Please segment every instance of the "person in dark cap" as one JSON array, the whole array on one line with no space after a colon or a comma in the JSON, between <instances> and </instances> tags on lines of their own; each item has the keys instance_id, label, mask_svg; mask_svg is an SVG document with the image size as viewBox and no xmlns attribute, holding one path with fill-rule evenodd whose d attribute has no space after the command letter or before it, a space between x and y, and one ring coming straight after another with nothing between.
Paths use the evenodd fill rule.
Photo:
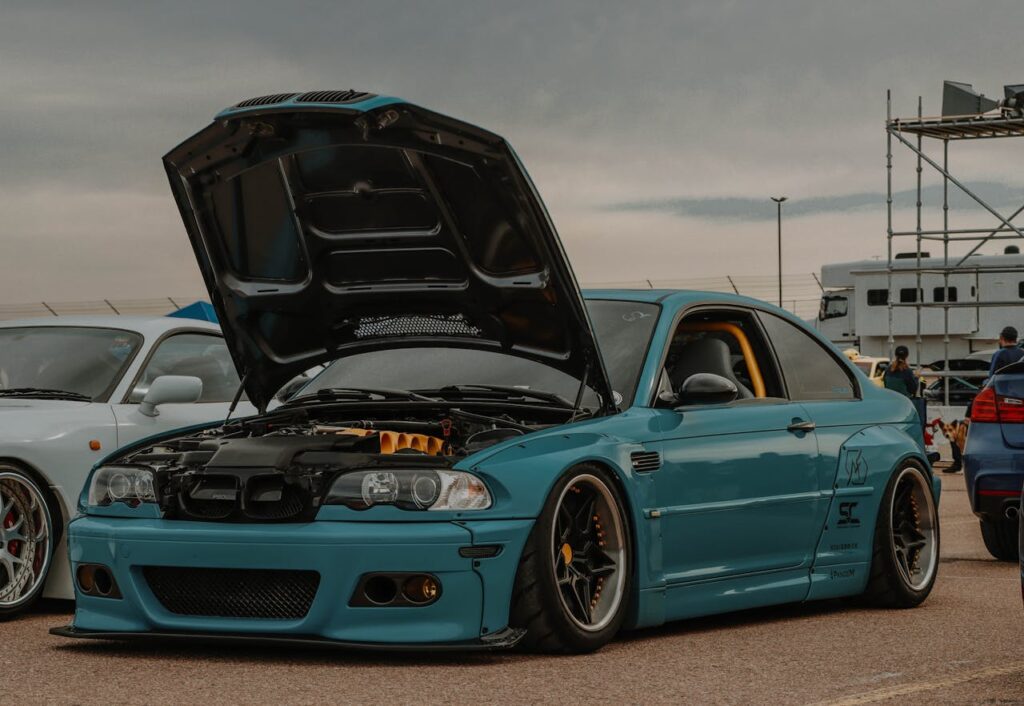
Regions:
<instances>
[{"instance_id":1,"label":"person in dark cap","mask_svg":"<svg viewBox=\"0 0 1024 706\"><path fill-rule=\"evenodd\" d=\"M889 365L883 375L883 382L886 389L893 390L911 398L915 396L918 386L918 381L908 363L909 349L902 345L896 347L894 353L895 360Z\"/></svg>"},{"instance_id":2,"label":"person in dark cap","mask_svg":"<svg viewBox=\"0 0 1024 706\"><path fill-rule=\"evenodd\" d=\"M1007 326L1001 331L999 339L1000 348L992 357L989 370L989 376L993 375L996 371L1012 363L1020 361L1024 356L1024 350L1017 346L1018 332L1013 326Z\"/></svg>"}]
</instances>

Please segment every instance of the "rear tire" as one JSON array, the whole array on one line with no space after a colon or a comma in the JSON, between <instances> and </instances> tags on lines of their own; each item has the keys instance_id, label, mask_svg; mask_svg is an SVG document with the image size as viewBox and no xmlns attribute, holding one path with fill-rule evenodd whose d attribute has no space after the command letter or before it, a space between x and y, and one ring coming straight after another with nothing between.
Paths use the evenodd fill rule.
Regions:
<instances>
[{"instance_id":1,"label":"rear tire","mask_svg":"<svg viewBox=\"0 0 1024 706\"><path fill-rule=\"evenodd\" d=\"M997 520L984 520L980 521L982 536L986 547L990 554L997 560L1019 562L1019 526L1017 521Z\"/></svg>"},{"instance_id":2,"label":"rear tire","mask_svg":"<svg viewBox=\"0 0 1024 706\"><path fill-rule=\"evenodd\" d=\"M526 543L516 576L510 613L510 625L528 631L519 646L527 650L550 653L583 653L595 651L613 639L623 623L632 586L632 546L628 519L614 478L601 467L582 463L564 475L556 482Z\"/></svg>"},{"instance_id":3,"label":"rear tire","mask_svg":"<svg viewBox=\"0 0 1024 706\"><path fill-rule=\"evenodd\" d=\"M917 461L908 461L893 474L884 492L876 523L871 569L868 585L862 597L869 603L880 607L907 608L918 606L930 594L937 574L940 536L938 515L931 486L930 476Z\"/></svg>"}]
</instances>

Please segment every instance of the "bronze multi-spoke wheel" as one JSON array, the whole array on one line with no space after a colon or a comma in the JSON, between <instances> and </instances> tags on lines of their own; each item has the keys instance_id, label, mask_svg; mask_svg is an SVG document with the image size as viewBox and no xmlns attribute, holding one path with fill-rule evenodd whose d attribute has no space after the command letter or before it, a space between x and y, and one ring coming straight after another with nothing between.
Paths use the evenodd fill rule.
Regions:
<instances>
[{"instance_id":1,"label":"bronze multi-spoke wheel","mask_svg":"<svg viewBox=\"0 0 1024 706\"><path fill-rule=\"evenodd\" d=\"M525 646L546 652L583 652L597 649L612 639L622 623L631 574L631 549L629 529L615 480L603 469L587 465L575 468L561 479L552 491L525 548L517 576L511 615L512 625L526 629Z\"/></svg>"},{"instance_id":2,"label":"bronze multi-spoke wheel","mask_svg":"<svg viewBox=\"0 0 1024 706\"><path fill-rule=\"evenodd\" d=\"M40 596L51 563L53 547L53 522L48 503L39 485L21 470L5 464L0 464L0 618L13 616L30 606Z\"/></svg>"},{"instance_id":3,"label":"bronze multi-spoke wheel","mask_svg":"<svg viewBox=\"0 0 1024 706\"><path fill-rule=\"evenodd\" d=\"M893 474L886 488L876 525L871 571L866 597L878 604L894 607L912 607L922 602L931 591L937 571L939 551L939 521L929 475L917 462L908 462Z\"/></svg>"}]
</instances>

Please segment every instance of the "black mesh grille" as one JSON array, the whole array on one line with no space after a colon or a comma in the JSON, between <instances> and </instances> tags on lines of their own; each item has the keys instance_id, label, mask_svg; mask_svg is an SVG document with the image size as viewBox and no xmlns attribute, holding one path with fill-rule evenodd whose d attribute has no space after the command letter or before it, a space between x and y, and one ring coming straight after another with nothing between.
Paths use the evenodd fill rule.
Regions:
<instances>
[{"instance_id":1,"label":"black mesh grille","mask_svg":"<svg viewBox=\"0 0 1024 706\"><path fill-rule=\"evenodd\" d=\"M462 314L451 315L380 317L366 317L359 320L359 324L353 334L359 339L401 336L481 336L481 330L469 323Z\"/></svg>"},{"instance_id":2,"label":"black mesh grille","mask_svg":"<svg viewBox=\"0 0 1024 706\"><path fill-rule=\"evenodd\" d=\"M253 107L260 106L271 105L283 102L298 94L295 93L284 93L280 94L276 94L256 97L244 100L233 106L237 108Z\"/></svg>"},{"instance_id":3,"label":"black mesh grille","mask_svg":"<svg viewBox=\"0 0 1024 706\"><path fill-rule=\"evenodd\" d=\"M374 96L375 94L350 90L333 90L329 91L315 91L304 93L296 99L296 103L319 103L342 104L358 102L362 101Z\"/></svg>"},{"instance_id":4,"label":"black mesh grille","mask_svg":"<svg viewBox=\"0 0 1024 706\"><path fill-rule=\"evenodd\" d=\"M283 620L304 618L308 612L318 588L320 576L316 571L252 569L222 569L148 566L143 568L143 574L152 592L164 608L173 613L181 615L234 618Z\"/></svg>"}]
</instances>

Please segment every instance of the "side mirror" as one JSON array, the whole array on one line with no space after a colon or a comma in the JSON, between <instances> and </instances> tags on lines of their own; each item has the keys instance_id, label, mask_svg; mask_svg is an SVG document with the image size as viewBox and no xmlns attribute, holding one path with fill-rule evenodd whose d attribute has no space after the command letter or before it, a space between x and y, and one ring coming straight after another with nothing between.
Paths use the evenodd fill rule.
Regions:
<instances>
[{"instance_id":1,"label":"side mirror","mask_svg":"<svg viewBox=\"0 0 1024 706\"><path fill-rule=\"evenodd\" d=\"M679 402L683 405L706 404L724 404L734 401L738 396L738 388L733 382L724 377L710 373L696 373L686 378L680 386L678 393Z\"/></svg>"},{"instance_id":2,"label":"side mirror","mask_svg":"<svg viewBox=\"0 0 1024 706\"><path fill-rule=\"evenodd\" d=\"M203 384L200 378L192 376L165 375L157 377L150 386L139 406L139 412L145 416L154 417L158 416L159 412L156 408L159 404L188 403L196 402L202 395Z\"/></svg>"}]
</instances>

